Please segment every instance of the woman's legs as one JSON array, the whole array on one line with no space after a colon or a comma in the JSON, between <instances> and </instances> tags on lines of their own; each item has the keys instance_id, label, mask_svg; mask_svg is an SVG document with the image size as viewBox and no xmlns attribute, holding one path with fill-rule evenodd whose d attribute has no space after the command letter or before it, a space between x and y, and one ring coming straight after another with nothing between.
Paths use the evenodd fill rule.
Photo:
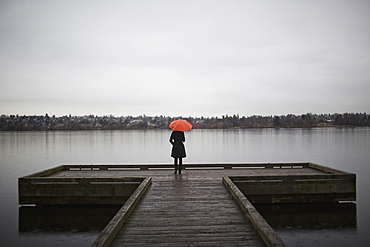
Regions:
<instances>
[{"instance_id":1,"label":"woman's legs","mask_svg":"<svg viewBox=\"0 0 370 247\"><path fill-rule=\"evenodd\" d=\"M179 170L179 174L181 174L182 166L182 158L179 158L179 168L178 166Z\"/></svg>"},{"instance_id":2,"label":"woman's legs","mask_svg":"<svg viewBox=\"0 0 370 247\"><path fill-rule=\"evenodd\" d=\"M177 169L179 172L179 174L181 174L182 166L182 158L174 158L174 165L175 169L174 174L177 174Z\"/></svg>"},{"instance_id":3,"label":"woman's legs","mask_svg":"<svg viewBox=\"0 0 370 247\"><path fill-rule=\"evenodd\" d=\"M177 174L178 166L178 158L174 158L174 167L175 169L174 174Z\"/></svg>"}]
</instances>

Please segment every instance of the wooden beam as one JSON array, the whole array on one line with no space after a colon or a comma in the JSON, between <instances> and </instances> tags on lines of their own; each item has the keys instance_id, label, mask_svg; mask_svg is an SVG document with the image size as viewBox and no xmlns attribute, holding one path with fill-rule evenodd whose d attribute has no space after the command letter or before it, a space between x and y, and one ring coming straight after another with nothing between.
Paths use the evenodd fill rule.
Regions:
<instances>
[{"instance_id":1,"label":"wooden beam","mask_svg":"<svg viewBox=\"0 0 370 247\"><path fill-rule=\"evenodd\" d=\"M280 203L323 202L356 201L356 175L342 172L340 174L306 175L253 176L230 176L230 178L238 188L248 199L254 203Z\"/></svg>"},{"instance_id":2,"label":"wooden beam","mask_svg":"<svg viewBox=\"0 0 370 247\"><path fill-rule=\"evenodd\" d=\"M140 185L114 217L104 229L97 238L92 245L92 247L106 247L110 246L113 241L120 230L124 224L128 219L130 215L138 203L149 187L152 181L151 177L147 177Z\"/></svg>"},{"instance_id":3,"label":"wooden beam","mask_svg":"<svg viewBox=\"0 0 370 247\"><path fill-rule=\"evenodd\" d=\"M223 169L244 168L262 168L260 169L267 168L307 168L309 163L305 162L303 163L225 163L191 164L193 163L187 164L183 164L183 169L190 168L199 168L197 169L206 168L211 168L215 167ZM75 165L63 165L64 169L71 170L77 169L84 170L106 170L135 169L146 170L164 168L173 168L173 164L100 164L90 165L79 164Z\"/></svg>"},{"instance_id":4,"label":"wooden beam","mask_svg":"<svg viewBox=\"0 0 370 247\"><path fill-rule=\"evenodd\" d=\"M117 204L122 205L132 194L146 177L34 177L26 176L28 177L19 178L18 182L19 198L19 204L113 204Z\"/></svg>"},{"instance_id":5,"label":"wooden beam","mask_svg":"<svg viewBox=\"0 0 370 247\"><path fill-rule=\"evenodd\" d=\"M286 246L285 244L271 227L243 194L231 180L229 177L223 177L223 182L232 195L235 199L243 211L254 227L260 235L263 240L268 247L281 247Z\"/></svg>"}]
</instances>

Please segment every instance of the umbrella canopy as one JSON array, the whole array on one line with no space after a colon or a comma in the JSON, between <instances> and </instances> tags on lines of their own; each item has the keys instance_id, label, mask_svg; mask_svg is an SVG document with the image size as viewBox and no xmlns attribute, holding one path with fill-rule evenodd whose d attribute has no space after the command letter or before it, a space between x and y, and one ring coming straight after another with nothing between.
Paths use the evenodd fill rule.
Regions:
<instances>
[{"instance_id":1,"label":"umbrella canopy","mask_svg":"<svg viewBox=\"0 0 370 247\"><path fill-rule=\"evenodd\" d=\"M176 131L180 131L185 132L183 131L191 130L192 128L192 124L185 120L181 119L177 120L175 120L171 122L169 126L172 130Z\"/></svg>"}]
</instances>

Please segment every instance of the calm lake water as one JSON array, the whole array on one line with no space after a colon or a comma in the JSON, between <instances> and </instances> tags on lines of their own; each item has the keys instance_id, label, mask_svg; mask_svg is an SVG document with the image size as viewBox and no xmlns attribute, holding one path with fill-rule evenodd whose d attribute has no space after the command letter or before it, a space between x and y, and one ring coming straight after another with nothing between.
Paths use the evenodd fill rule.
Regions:
<instances>
[{"instance_id":1,"label":"calm lake water","mask_svg":"<svg viewBox=\"0 0 370 247\"><path fill-rule=\"evenodd\" d=\"M370 186L370 128L315 128L311 129L241 129L219 130L193 130L186 133L186 148L188 156L183 163L272 162L311 162L357 174L357 200L355 204L347 204L337 209L313 206L299 208L295 210L285 206L259 208L288 246L370 246L369 234L370 224L370 200L368 190ZM172 163L170 156L171 146L169 142L170 130L145 130L119 131L72 131L28 132L0 132L0 224L0 246L90 246L104 226L116 212L117 207L48 207L44 208L34 207L20 207L18 203L17 178L62 164L153 163Z\"/></svg>"}]
</instances>

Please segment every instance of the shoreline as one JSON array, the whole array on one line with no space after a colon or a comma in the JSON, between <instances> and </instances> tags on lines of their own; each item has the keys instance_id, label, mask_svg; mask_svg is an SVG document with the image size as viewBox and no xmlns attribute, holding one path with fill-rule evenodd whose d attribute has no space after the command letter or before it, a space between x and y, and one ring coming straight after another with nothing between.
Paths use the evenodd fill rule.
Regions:
<instances>
[{"instance_id":1,"label":"shoreline","mask_svg":"<svg viewBox=\"0 0 370 247\"><path fill-rule=\"evenodd\" d=\"M291 114L279 116L263 116L255 115L246 117L237 115L229 116L225 114L222 118L216 117L181 117L157 116L153 117L144 115L135 117L129 116L124 117L87 115L83 116L67 116L59 117L46 115L44 116L27 116L11 115L9 116L1 115L0 120L0 131L32 131L77 130L117 130L150 129L167 129L171 122L178 119L185 119L193 125L193 129L211 129L254 128L305 128L328 127L370 127L370 115L366 113L322 114L316 114L309 113L301 115L295 115Z\"/></svg>"},{"instance_id":2,"label":"shoreline","mask_svg":"<svg viewBox=\"0 0 370 247\"><path fill-rule=\"evenodd\" d=\"M105 131L110 130L108 131L117 130L125 131L134 130L167 130L165 129L171 130L168 128L53 128L35 129L29 128L31 129L22 129L4 130L0 130L0 132L32 132L51 131L49 132L58 131ZM201 130L220 130L243 129L304 129L327 128L370 128L370 126L358 126L344 125L340 125L338 126L320 126L302 127L298 126L280 127L267 127L269 126L263 127L239 127L217 128L194 128L192 129Z\"/></svg>"}]
</instances>

